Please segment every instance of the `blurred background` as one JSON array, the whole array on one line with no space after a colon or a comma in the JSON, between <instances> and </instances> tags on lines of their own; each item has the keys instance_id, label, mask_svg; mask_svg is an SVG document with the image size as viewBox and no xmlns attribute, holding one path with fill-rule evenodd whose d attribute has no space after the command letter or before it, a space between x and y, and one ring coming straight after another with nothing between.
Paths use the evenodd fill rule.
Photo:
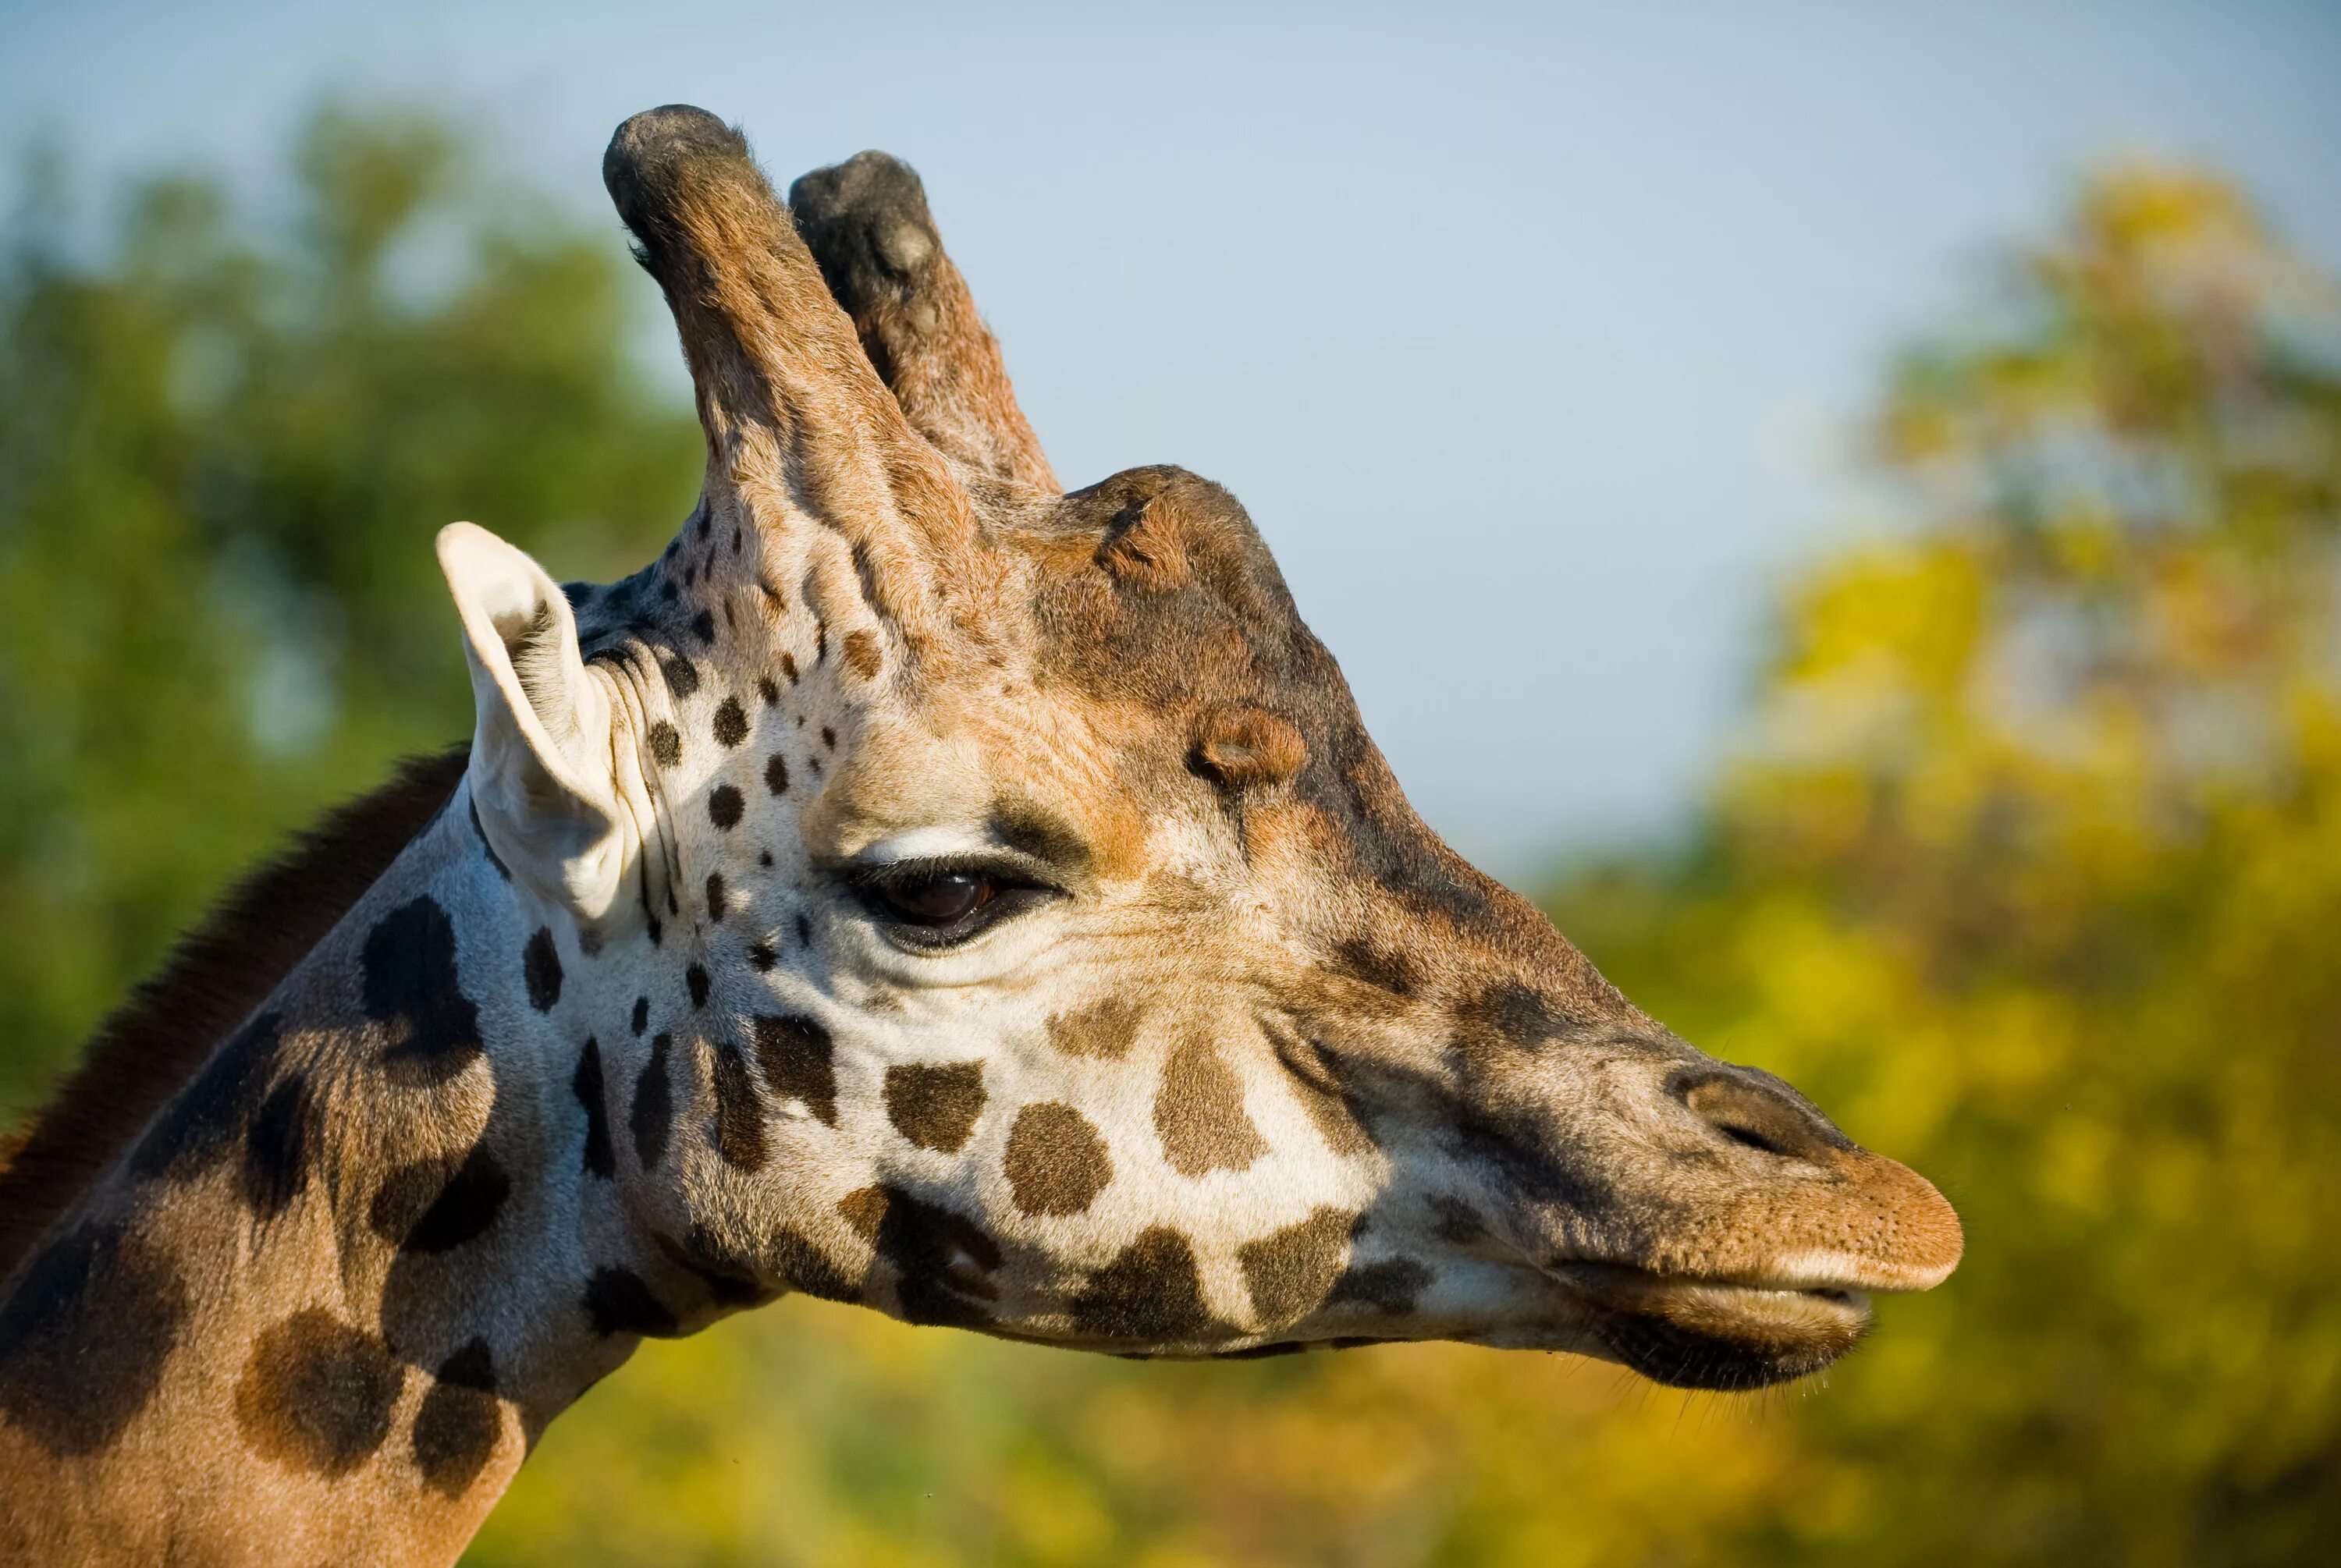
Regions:
<instances>
[{"instance_id":1,"label":"blurred background","mask_svg":"<svg viewBox=\"0 0 2341 1568\"><path fill-rule=\"evenodd\" d=\"M1253 1564L2312 1562L2341 1537L2341 11L2312 5L1675 8L1588 15L1181 7L1175 14L412 5L381 13L200 4L0 9L0 1126L26 1114L100 1016L242 865L403 754L467 732L469 693L428 541L453 517L493 526L566 577L615 577L658 551L694 496L699 443L671 333L597 189L600 147L625 113L681 98L742 120L777 180L874 144L914 163L1062 475L1175 460L1245 499L1418 805L1442 833L1528 891L1642 1005L1717 1055L1788 1075L1864 1142L1926 1170L1962 1208L1968 1261L1942 1291L1885 1305L1873 1343L1821 1382L1752 1398L1673 1394L1579 1359L1412 1346L1220 1366L1139 1365L1005 1345L797 1299L638 1356L554 1427L473 1549L478 1563Z\"/></svg>"}]
</instances>

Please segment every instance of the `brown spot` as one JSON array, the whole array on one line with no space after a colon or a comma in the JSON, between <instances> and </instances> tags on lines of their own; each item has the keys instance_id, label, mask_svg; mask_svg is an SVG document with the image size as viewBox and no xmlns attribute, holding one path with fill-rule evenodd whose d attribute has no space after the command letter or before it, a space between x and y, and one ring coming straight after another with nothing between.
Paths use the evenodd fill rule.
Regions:
<instances>
[{"instance_id":1,"label":"brown spot","mask_svg":"<svg viewBox=\"0 0 2341 1568\"><path fill-rule=\"evenodd\" d=\"M1296 1093L1327 1146L1336 1154L1348 1156L1368 1153L1378 1146L1350 1108L1344 1096L1303 1080L1295 1084Z\"/></svg>"},{"instance_id":2,"label":"brown spot","mask_svg":"<svg viewBox=\"0 0 2341 1568\"><path fill-rule=\"evenodd\" d=\"M762 1103L756 1094L742 1055L736 1047L727 1042L712 1047L711 1077L717 1109L717 1146L723 1160L733 1167L752 1172L762 1167L768 1155Z\"/></svg>"},{"instance_id":3,"label":"brown spot","mask_svg":"<svg viewBox=\"0 0 2341 1568\"><path fill-rule=\"evenodd\" d=\"M736 698L726 696L717 709L712 719L712 732L717 742L726 749L735 748L746 739L748 729L743 710Z\"/></svg>"},{"instance_id":4,"label":"brown spot","mask_svg":"<svg viewBox=\"0 0 2341 1568\"><path fill-rule=\"evenodd\" d=\"M56 1455L91 1454L113 1442L154 1395L189 1308L184 1285L167 1257L117 1224L86 1223L49 1242L25 1265L0 1306L0 1410Z\"/></svg>"},{"instance_id":5,"label":"brown spot","mask_svg":"<svg viewBox=\"0 0 2341 1568\"><path fill-rule=\"evenodd\" d=\"M1307 760L1307 746L1299 731L1287 720L1260 708L1243 707L1220 710L1207 718L1196 742L1195 756L1198 765L1223 784L1234 787L1285 781L1297 775Z\"/></svg>"},{"instance_id":6,"label":"brown spot","mask_svg":"<svg viewBox=\"0 0 2341 1568\"><path fill-rule=\"evenodd\" d=\"M1078 1109L1061 1103L1039 1103L1023 1107L1011 1127L1004 1159L1004 1170L1017 1207L1027 1215L1075 1215L1085 1211L1112 1177L1111 1163L1106 1145L1093 1125Z\"/></svg>"},{"instance_id":7,"label":"brown spot","mask_svg":"<svg viewBox=\"0 0 2341 1568\"><path fill-rule=\"evenodd\" d=\"M279 1465L336 1478L366 1462L388 1436L393 1409L403 1384L406 1369L378 1339L316 1307L301 1311L261 1333L236 1385L233 1404L239 1427L251 1448Z\"/></svg>"},{"instance_id":8,"label":"brown spot","mask_svg":"<svg viewBox=\"0 0 2341 1568\"><path fill-rule=\"evenodd\" d=\"M824 1125L836 1126L835 1084L832 1041L827 1030L816 1021L802 1017L760 1015L754 1018L755 1050L768 1087L777 1097L800 1099Z\"/></svg>"},{"instance_id":9,"label":"brown spot","mask_svg":"<svg viewBox=\"0 0 2341 1568\"><path fill-rule=\"evenodd\" d=\"M1199 1176L1212 1171L1242 1171L1267 1152L1267 1145L1245 1110L1242 1082L1224 1062L1210 1040L1194 1036L1180 1046L1166 1062L1154 1108L1154 1122L1170 1165L1183 1176Z\"/></svg>"},{"instance_id":10,"label":"brown spot","mask_svg":"<svg viewBox=\"0 0 2341 1568\"><path fill-rule=\"evenodd\" d=\"M909 1140L919 1146L948 1154L958 1152L966 1143L987 1099L981 1062L939 1065L901 1064L890 1067L884 1078L883 1097L890 1122Z\"/></svg>"},{"instance_id":11,"label":"brown spot","mask_svg":"<svg viewBox=\"0 0 2341 1568\"><path fill-rule=\"evenodd\" d=\"M846 1222L864 1241L874 1243L887 1209L887 1196L884 1189L878 1186L859 1188L841 1198L836 1206L837 1211Z\"/></svg>"},{"instance_id":12,"label":"brown spot","mask_svg":"<svg viewBox=\"0 0 2341 1568\"><path fill-rule=\"evenodd\" d=\"M1348 1253L1352 1216L1334 1207L1320 1207L1304 1220L1242 1246L1238 1255L1261 1328L1281 1328L1303 1317L1325 1301L1340 1275Z\"/></svg>"},{"instance_id":13,"label":"brown spot","mask_svg":"<svg viewBox=\"0 0 2341 1568\"><path fill-rule=\"evenodd\" d=\"M1071 1303L1075 1325L1082 1335L1098 1339L1165 1344L1225 1336L1229 1330L1213 1320L1203 1298L1192 1246L1183 1235L1165 1227L1148 1228L1110 1264L1091 1275Z\"/></svg>"},{"instance_id":14,"label":"brown spot","mask_svg":"<svg viewBox=\"0 0 2341 1568\"><path fill-rule=\"evenodd\" d=\"M875 638L869 631L858 630L848 634L843 640L842 651L847 664L856 675L864 680L874 680L881 668L881 658Z\"/></svg>"},{"instance_id":15,"label":"brown spot","mask_svg":"<svg viewBox=\"0 0 2341 1568\"><path fill-rule=\"evenodd\" d=\"M503 1428L490 1349L483 1339L473 1338L440 1366L433 1385L424 1397L413 1425L413 1459L426 1484L451 1499L461 1496L475 1480L492 1454Z\"/></svg>"},{"instance_id":16,"label":"brown spot","mask_svg":"<svg viewBox=\"0 0 2341 1568\"><path fill-rule=\"evenodd\" d=\"M1109 997L1089 1007L1049 1018L1048 1030L1052 1046L1071 1056L1118 1060L1126 1056L1136 1037L1141 1010L1134 1004L1118 997Z\"/></svg>"}]
</instances>

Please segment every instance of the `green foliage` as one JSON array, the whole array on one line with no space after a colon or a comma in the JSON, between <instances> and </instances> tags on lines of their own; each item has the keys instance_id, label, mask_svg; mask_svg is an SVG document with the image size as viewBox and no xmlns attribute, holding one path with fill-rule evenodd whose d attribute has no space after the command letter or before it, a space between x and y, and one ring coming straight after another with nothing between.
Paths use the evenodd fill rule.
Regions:
<instances>
[{"instance_id":1,"label":"green foliage","mask_svg":"<svg viewBox=\"0 0 2341 1568\"><path fill-rule=\"evenodd\" d=\"M552 1429L474 1549L477 1563L1270 1563L2302 1562L2341 1528L2341 1213L2334 1154L2341 1136L2341 317L2332 295L2216 180L2130 169L2087 185L2064 233L2011 261L1991 323L1911 355L1894 371L1873 433L1903 521L1810 572L1787 593L1745 746L1698 821L1693 852L1581 868L1553 892L1559 920L1636 998L1716 1052L1790 1076L1864 1141L1938 1178L1969 1224L1968 1262L1941 1291L1883 1305L1881 1331L1825 1385L1743 1400L1658 1393L1579 1360L1421 1345L1229 1365L1136 1365L892 1325L872 1314L792 1299L684 1343L652 1345ZM0 301L0 1105L24 1097L225 874L314 806L465 726L462 669L426 546L439 522L472 515L579 571L610 575L648 558L688 501L698 444L677 400L653 405L624 357L617 245L457 178L458 145L440 126L325 116L303 144L298 222L264 245L200 182L144 186L96 262L76 260L37 213L15 226Z\"/></svg>"},{"instance_id":2,"label":"green foliage","mask_svg":"<svg viewBox=\"0 0 2341 1568\"><path fill-rule=\"evenodd\" d=\"M139 185L99 243L77 250L55 179L10 228L0 263L0 1116L28 1105L92 1025L233 872L324 804L380 779L395 754L444 744L469 730L469 690L430 545L440 524L468 516L585 575L609 576L645 560L692 497L700 442L686 412L652 397L624 353L633 321L623 250L465 174L456 136L429 121L324 112L303 136L290 223L260 243L213 183L180 177Z\"/></svg>"}]
</instances>

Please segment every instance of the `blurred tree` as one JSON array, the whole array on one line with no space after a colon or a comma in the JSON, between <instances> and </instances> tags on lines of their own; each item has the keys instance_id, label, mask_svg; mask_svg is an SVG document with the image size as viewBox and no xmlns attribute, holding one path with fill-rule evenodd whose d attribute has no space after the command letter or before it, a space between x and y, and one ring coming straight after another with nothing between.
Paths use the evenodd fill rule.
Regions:
<instances>
[{"instance_id":1,"label":"blurred tree","mask_svg":"<svg viewBox=\"0 0 2341 1568\"><path fill-rule=\"evenodd\" d=\"M298 144L296 201L289 228L254 243L214 183L182 177L139 185L102 244L78 249L55 171L40 174L0 253L0 1121L28 1104L94 1022L233 872L326 802L373 781L398 752L444 744L469 730L469 690L430 548L434 529L461 516L491 525L574 575L609 576L652 555L691 502L700 443L679 399L653 399L632 361L623 249L481 179L458 134L429 118L325 110Z\"/></svg>"}]
</instances>

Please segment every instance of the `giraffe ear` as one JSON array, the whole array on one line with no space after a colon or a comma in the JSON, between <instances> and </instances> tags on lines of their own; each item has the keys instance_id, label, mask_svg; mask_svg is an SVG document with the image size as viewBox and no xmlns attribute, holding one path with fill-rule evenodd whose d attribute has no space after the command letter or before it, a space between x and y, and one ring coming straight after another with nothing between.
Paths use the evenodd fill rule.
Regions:
<instances>
[{"instance_id":1,"label":"giraffe ear","mask_svg":"<svg viewBox=\"0 0 2341 1568\"><path fill-rule=\"evenodd\" d=\"M474 524L456 521L437 536L437 555L462 620L477 716L467 782L483 832L514 878L586 919L599 918L614 902L623 872L623 852L613 767L612 708L608 693L583 665L574 619L564 593L530 556Z\"/></svg>"}]
</instances>

